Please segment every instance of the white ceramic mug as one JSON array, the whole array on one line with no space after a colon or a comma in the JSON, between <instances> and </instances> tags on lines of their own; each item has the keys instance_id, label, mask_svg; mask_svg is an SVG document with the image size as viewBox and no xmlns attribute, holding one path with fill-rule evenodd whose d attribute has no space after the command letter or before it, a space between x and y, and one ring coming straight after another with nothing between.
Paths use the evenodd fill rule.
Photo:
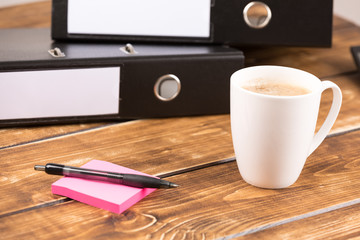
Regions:
<instances>
[{"instance_id":1,"label":"white ceramic mug","mask_svg":"<svg viewBox=\"0 0 360 240\"><path fill-rule=\"evenodd\" d=\"M307 158L321 143L329 132L335 121L339 112L342 100L341 91L337 85L329 81L321 81L315 76L304 71L292 68L277 66L257 66L242 69L234 73L231 77L231 129L234 149L237 163L240 173L244 180L250 184L263 188L282 188L290 186L298 179ZM292 85L304 87L311 93L295 96L274 96L257 93L246 90L242 87L252 82L262 80L287 83ZM314 136L322 92L329 87L333 92L333 100L331 108L327 117L319 131Z\"/></svg>"}]
</instances>

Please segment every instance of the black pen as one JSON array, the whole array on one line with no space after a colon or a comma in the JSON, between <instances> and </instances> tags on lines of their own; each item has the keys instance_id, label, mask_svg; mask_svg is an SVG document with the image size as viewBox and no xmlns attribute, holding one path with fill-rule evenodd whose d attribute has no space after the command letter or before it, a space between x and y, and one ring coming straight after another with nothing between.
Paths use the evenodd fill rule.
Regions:
<instances>
[{"instance_id":1,"label":"black pen","mask_svg":"<svg viewBox=\"0 0 360 240\"><path fill-rule=\"evenodd\" d=\"M124 174L120 173L103 171L91 169L81 168L62 165L60 164L49 163L44 166L42 165L35 165L33 169L40 171L44 171L48 174L57 175L95 180L103 181L120 184L133 187L144 188L175 188L179 186L174 183L160 179L152 177L140 175L132 174Z\"/></svg>"}]
</instances>

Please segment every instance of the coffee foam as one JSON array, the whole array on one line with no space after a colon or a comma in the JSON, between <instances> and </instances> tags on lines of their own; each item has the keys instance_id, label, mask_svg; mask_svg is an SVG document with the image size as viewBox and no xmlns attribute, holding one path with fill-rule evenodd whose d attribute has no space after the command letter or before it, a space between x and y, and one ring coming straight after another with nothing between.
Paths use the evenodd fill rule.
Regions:
<instances>
[{"instance_id":1,"label":"coffee foam","mask_svg":"<svg viewBox=\"0 0 360 240\"><path fill-rule=\"evenodd\" d=\"M253 80L247 84L245 84L241 87L249 91L262 94L276 96L294 96L303 95L307 94L311 92L309 89L299 85L288 82L290 81L285 81L273 80L261 78L253 79Z\"/></svg>"}]
</instances>

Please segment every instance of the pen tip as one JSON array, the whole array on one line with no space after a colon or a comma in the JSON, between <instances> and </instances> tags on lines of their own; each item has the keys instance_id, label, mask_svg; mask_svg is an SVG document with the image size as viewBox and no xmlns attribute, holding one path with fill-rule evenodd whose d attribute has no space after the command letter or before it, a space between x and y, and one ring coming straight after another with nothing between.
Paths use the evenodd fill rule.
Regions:
<instances>
[{"instance_id":1,"label":"pen tip","mask_svg":"<svg viewBox=\"0 0 360 240\"><path fill-rule=\"evenodd\" d=\"M45 171L45 166L41 165L35 165L34 168L34 170L41 171Z\"/></svg>"},{"instance_id":2,"label":"pen tip","mask_svg":"<svg viewBox=\"0 0 360 240\"><path fill-rule=\"evenodd\" d=\"M175 188L179 187L179 185L171 182L169 184L169 188Z\"/></svg>"}]
</instances>

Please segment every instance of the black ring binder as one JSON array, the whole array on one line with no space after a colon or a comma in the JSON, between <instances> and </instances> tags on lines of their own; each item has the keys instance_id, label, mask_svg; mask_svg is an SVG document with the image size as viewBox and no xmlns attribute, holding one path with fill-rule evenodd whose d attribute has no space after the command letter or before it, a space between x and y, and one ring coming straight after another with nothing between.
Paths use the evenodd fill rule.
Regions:
<instances>
[{"instance_id":1,"label":"black ring binder","mask_svg":"<svg viewBox=\"0 0 360 240\"><path fill-rule=\"evenodd\" d=\"M221 114L229 112L229 80L232 73L244 66L244 56L242 52L236 49L225 46L171 45L158 45L132 44L136 54L127 54L120 49L126 45L122 43L84 43L52 42L49 29L2 29L0 33L0 88L0 126L15 126L29 124L45 124L110 120L114 121L125 119ZM159 78L168 74L176 76L181 82L181 89L171 101L160 101L154 92L154 87ZM60 58L51 56L47 50L56 48L60 49L66 55Z\"/></svg>"}]
</instances>

